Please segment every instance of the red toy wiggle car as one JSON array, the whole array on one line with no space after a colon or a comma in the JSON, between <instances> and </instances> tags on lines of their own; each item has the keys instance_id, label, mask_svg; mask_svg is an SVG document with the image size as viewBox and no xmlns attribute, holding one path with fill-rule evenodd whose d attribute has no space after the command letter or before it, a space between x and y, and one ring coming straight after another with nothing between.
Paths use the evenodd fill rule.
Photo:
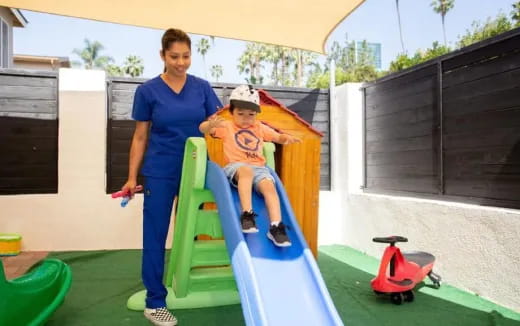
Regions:
<instances>
[{"instance_id":1,"label":"red toy wiggle car","mask_svg":"<svg viewBox=\"0 0 520 326\"><path fill-rule=\"evenodd\" d=\"M390 298L393 303L399 305L404 301L411 302L414 300L413 288L427 276L431 279L436 288L440 287L441 277L432 271L435 258L432 254L418 251L403 252L394 244L397 242L408 242L407 238L400 236L392 236L388 237L379 237L373 238L373 242L384 243L390 243L384 252L379 269L378 275L371 281L371 286L376 294L390 294Z\"/></svg>"}]
</instances>

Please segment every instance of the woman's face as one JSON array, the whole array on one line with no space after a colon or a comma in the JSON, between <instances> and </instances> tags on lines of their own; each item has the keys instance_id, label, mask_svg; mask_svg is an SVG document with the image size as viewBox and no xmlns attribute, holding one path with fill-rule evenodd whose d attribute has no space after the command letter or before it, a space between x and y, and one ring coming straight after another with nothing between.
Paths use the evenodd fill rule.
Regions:
<instances>
[{"instance_id":1,"label":"woman's face","mask_svg":"<svg viewBox=\"0 0 520 326\"><path fill-rule=\"evenodd\" d=\"M161 57L164 62L166 68L166 72L171 74L177 77L184 77L191 64L191 53L190 49L186 43L182 42L175 42L163 53L161 50Z\"/></svg>"},{"instance_id":2,"label":"woman's face","mask_svg":"<svg viewBox=\"0 0 520 326\"><path fill-rule=\"evenodd\" d=\"M249 109L244 109L236 107L235 108L232 114L233 120L235 124L241 128L247 128L251 126L255 123L257 114L257 112Z\"/></svg>"}]
</instances>

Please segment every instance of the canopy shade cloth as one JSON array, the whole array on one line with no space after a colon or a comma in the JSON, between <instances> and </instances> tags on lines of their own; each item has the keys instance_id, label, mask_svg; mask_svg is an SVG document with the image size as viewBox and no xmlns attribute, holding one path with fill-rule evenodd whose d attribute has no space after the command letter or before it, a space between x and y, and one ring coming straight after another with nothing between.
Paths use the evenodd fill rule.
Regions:
<instances>
[{"instance_id":1,"label":"canopy shade cloth","mask_svg":"<svg viewBox=\"0 0 520 326\"><path fill-rule=\"evenodd\" d=\"M90 0L0 0L0 5L8 7L115 23L160 29L179 28L190 33L273 44L303 49L325 54L325 42L332 30L347 16L365 0L262 0L258 1L238 0Z\"/></svg>"}]
</instances>

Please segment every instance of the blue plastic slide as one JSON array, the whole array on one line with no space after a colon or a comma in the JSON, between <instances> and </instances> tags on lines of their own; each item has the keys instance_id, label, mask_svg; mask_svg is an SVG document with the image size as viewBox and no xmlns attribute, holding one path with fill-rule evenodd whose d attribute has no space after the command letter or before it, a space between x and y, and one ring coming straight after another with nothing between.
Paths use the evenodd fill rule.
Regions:
<instances>
[{"instance_id":1,"label":"blue plastic slide","mask_svg":"<svg viewBox=\"0 0 520 326\"><path fill-rule=\"evenodd\" d=\"M248 326L257 325L267 326L308 325L324 326L333 325L343 325L331 299L313 256L299 228L282 183L274 171L270 171L276 181L276 186L280 199L283 222L290 227L288 233L293 246L282 248L276 247L266 236L269 224L267 212L263 199L256 194L253 195L253 209L258 214L257 225L260 231L253 234L243 234L239 222L240 205L237 191L228 182L222 169L213 162L208 162L206 180L206 188L213 192L219 213L227 247L240 295L244 317Z\"/></svg>"}]
</instances>

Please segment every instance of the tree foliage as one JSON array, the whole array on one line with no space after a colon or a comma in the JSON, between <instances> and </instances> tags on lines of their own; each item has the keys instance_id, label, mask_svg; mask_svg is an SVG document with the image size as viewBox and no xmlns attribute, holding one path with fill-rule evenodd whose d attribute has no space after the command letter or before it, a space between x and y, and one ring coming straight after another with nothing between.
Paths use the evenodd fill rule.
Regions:
<instances>
[{"instance_id":1,"label":"tree foliage","mask_svg":"<svg viewBox=\"0 0 520 326\"><path fill-rule=\"evenodd\" d=\"M197 51L202 56L204 67L205 78L207 78L207 70L206 66L205 57L207 53L211 47L210 43L207 38L201 38L197 43L196 45Z\"/></svg>"},{"instance_id":2,"label":"tree foliage","mask_svg":"<svg viewBox=\"0 0 520 326\"><path fill-rule=\"evenodd\" d=\"M307 87L316 88L328 88L330 83L330 65L333 60L336 66L334 73L336 86L348 82L364 82L373 80L381 76L381 73L377 71L375 63L375 58L374 54L368 46L368 42L364 41L358 46L355 42L351 41L346 37L343 47L339 42L333 42L324 67L317 65L316 64L309 77L307 83Z\"/></svg>"},{"instance_id":3,"label":"tree foliage","mask_svg":"<svg viewBox=\"0 0 520 326\"><path fill-rule=\"evenodd\" d=\"M520 0L512 5L513 9L511 13L511 17L514 25L514 27L520 27Z\"/></svg>"},{"instance_id":4,"label":"tree foliage","mask_svg":"<svg viewBox=\"0 0 520 326\"><path fill-rule=\"evenodd\" d=\"M456 44L456 49L464 47L511 30L515 25L515 10L511 14L513 20L511 22L506 15L502 13L498 14L494 19L490 18L483 22L479 21L474 21L469 29L467 29L464 35L458 37ZM389 72L394 72L402 70L445 54L453 50L449 47L444 45L440 45L439 42L434 42L431 48L424 50L419 49L411 57L406 53L399 54L390 64ZM520 10L520 1L513 5L513 9Z\"/></svg>"},{"instance_id":5,"label":"tree foliage","mask_svg":"<svg viewBox=\"0 0 520 326\"><path fill-rule=\"evenodd\" d=\"M389 72L396 72L408 68L437 57L451 52L451 48L444 45L440 45L436 40L432 45L432 47L425 50L424 51L420 49L416 51L414 55L410 57L406 54L400 54L390 63Z\"/></svg>"},{"instance_id":6,"label":"tree foliage","mask_svg":"<svg viewBox=\"0 0 520 326\"><path fill-rule=\"evenodd\" d=\"M464 47L472 44L486 39L500 34L512 29L513 25L509 20L506 15L501 13L494 19L489 18L483 23L479 21L474 21L472 24L470 29L466 30L466 33L460 37L457 43L458 47Z\"/></svg>"},{"instance_id":7,"label":"tree foliage","mask_svg":"<svg viewBox=\"0 0 520 326\"><path fill-rule=\"evenodd\" d=\"M117 77L122 77L124 76L124 72L122 68L120 66L113 64L108 64L105 68L105 70L108 76Z\"/></svg>"},{"instance_id":8,"label":"tree foliage","mask_svg":"<svg viewBox=\"0 0 520 326\"><path fill-rule=\"evenodd\" d=\"M454 4L455 0L433 0L431 4L432 7L435 12L441 15L442 26L443 30L444 41L444 45L447 46L446 32L445 25L445 17L448 12L454 7Z\"/></svg>"},{"instance_id":9,"label":"tree foliage","mask_svg":"<svg viewBox=\"0 0 520 326\"><path fill-rule=\"evenodd\" d=\"M240 73L244 73L250 76L245 78L246 82L252 84L263 84L264 76L262 75L263 63L268 55L267 50L265 45L260 43L248 42L246 45L246 49L239 58L239 62L237 66Z\"/></svg>"},{"instance_id":10,"label":"tree foliage","mask_svg":"<svg viewBox=\"0 0 520 326\"><path fill-rule=\"evenodd\" d=\"M213 65L210 70L211 74L212 77L215 78L216 82L218 82L220 77L223 75L223 69L222 65Z\"/></svg>"},{"instance_id":11,"label":"tree foliage","mask_svg":"<svg viewBox=\"0 0 520 326\"><path fill-rule=\"evenodd\" d=\"M139 57L134 55L129 55L126 59L123 65L122 70L126 75L133 77L138 77L142 75L144 70L143 60Z\"/></svg>"},{"instance_id":12,"label":"tree foliage","mask_svg":"<svg viewBox=\"0 0 520 326\"><path fill-rule=\"evenodd\" d=\"M85 68L86 69L105 69L106 66L114 61L112 57L108 56L100 55L100 52L105 48L100 42L96 41L91 41L85 37L84 42L84 48L80 49L73 49L73 53L80 57Z\"/></svg>"}]
</instances>

